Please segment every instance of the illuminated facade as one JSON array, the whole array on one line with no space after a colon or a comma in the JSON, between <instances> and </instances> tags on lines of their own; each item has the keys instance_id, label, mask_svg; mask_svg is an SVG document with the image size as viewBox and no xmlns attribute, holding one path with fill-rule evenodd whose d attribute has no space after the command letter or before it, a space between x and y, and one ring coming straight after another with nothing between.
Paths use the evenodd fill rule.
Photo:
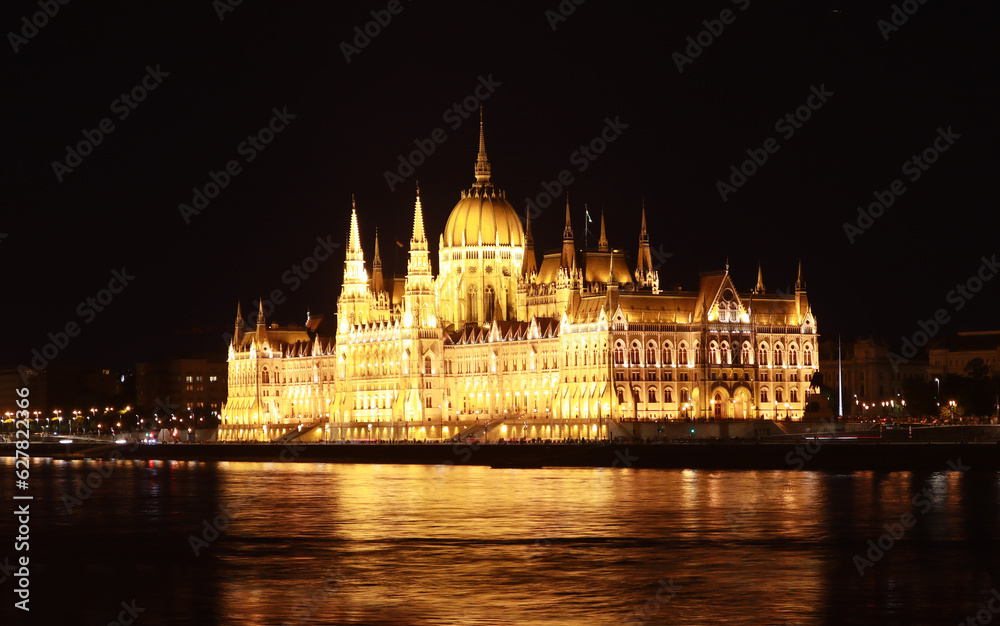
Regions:
<instances>
[{"instance_id":1,"label":"illuminated facade","mask_svg":"<svg viewBox=\"0 0 1000 626\"><path fill-rule=\"evenodd\" d=\"M562 249L536 261L530 221L523 225L503 192L493 187L482 127L474 182L451 212L438 244L438 275L433 275L419 191L416 196L405 283L395 294L386 290L377 243L370 277L365 265L355 207L352 213L335 337L327 340L306 329L267 326L261 310L254 330L246 329L239 311L229 357L229 397L222 415L221 440L270 440L301 430L305 439L425 439L606 438L622 434L622 420L735 419L801 419L808 401L811 379L818 367L816 321L808 302L800 264L794 296L766 293L759 269L755 288L739 293L726 270L702 274L697 291L663 290L652 262L643 206L637 266L632 271L623 252L608 246L603 217L598 248L577 251L567 203Z\"/></svg>"}]
</instances>

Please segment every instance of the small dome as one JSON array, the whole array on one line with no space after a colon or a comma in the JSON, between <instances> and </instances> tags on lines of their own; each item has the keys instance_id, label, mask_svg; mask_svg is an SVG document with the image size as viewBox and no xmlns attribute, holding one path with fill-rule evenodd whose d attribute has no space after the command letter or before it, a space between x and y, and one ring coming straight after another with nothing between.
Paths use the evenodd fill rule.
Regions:
<instances>
[{"instance_id":1,"label":"small dome","mask_svg":"<svg viewBox=\"0 0 1000 626\"><path fill-rule=\"evenodd\" d=\"M502 245L524 246L524 233L518 214L502 194L490 189L475 189L466 192L451 212L444 230L444 243L446 247L455 247L463 245L463 233L466 245L477 245L481 235L483 245L492 245L498 241Z\"/></svg>"}]
</instances>

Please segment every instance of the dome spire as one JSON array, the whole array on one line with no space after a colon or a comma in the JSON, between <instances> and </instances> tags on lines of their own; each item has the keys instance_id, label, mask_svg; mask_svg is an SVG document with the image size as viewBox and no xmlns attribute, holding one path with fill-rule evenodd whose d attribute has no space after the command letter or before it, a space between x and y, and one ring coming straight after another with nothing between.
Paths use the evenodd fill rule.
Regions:
<instances>
[{"instance_id":1,"label":"dome spire","mask_svg":"<svg viewBox=\"0 0 1000 626\"><path fill-rule=\"evenodd\" d=\"M475 168L475 177L476 181L474 186L480 188L490 186L491 167L486 154L484 133L483 114L483 107L480 105L480 124L479 151L477 161Z\"/></svg>"}]
</instances>

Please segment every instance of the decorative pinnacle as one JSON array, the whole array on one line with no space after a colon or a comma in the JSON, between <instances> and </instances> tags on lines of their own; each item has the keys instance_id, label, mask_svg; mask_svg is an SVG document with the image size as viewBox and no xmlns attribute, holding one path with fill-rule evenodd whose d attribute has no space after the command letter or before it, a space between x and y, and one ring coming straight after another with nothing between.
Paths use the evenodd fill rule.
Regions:
<instances>
[{"instance_id":1,"label":"decorative pinnacle","mask_svg":"<svg viewBox=\"0 0 1000 626\"><path fill-rule=\"evenodd\" d=\"M483 114L483 107L480 105L480 125L479 152L475 169L476 187L483 187L490 184L491 170L487 157L485 146Z\"/></svg>"}]
</instances>

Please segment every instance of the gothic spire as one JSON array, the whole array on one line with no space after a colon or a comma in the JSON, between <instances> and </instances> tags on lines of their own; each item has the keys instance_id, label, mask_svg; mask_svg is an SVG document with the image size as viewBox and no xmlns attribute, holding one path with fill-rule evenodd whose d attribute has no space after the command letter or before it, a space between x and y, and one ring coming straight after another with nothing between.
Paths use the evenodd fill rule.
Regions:
<instances>
[{"instance_id":1,"label":"gothic spire","mask_svg":"<svg viewBox=\"0 0 1000 626\"><path fill-rule=\"evenodd\" d=\"M806 288L806 284L803 278L802 263L800 258L798 265L798 274L795 286L796 291L804 291Z\"/></svg>"},{"instance_id":2,"label":"gothic spire","mask_svg":"<svg viewBox=\"0 0 1000 626\"><path fill-rule=\"evenodd\" d=\"M756 285L753 290L753 294L756 295L763 294L765 291L765 286L762 279L762 267L759 262L758 269L758 274L757 281Z\"/></svg>"},{"instance_id":3,"label":"gothic spire","mask_svg":"<svg viewBox=\"0 0 1000 626\"><path fill-rule=\"evenodd\" d=\"M411 250L415 244L422 244L422 249L427 249L427 243L422 212L422 207L419 188L419 182L417 182L416 189L416 196L414 212L413 233L411 240Z\"/></svg>"},{"instance_id":4,"label":"gothic spire","mask_svg":"<svg viewBox=\"0 0 1000 626\"><path fill-rule=\"evenodd\" d=\"M360 238L357 218L355 197L352 193L352 212L348 246L346 253L346 261L363 261L363 253L360 242Z\"/></svg>"},{"instance_id":5,"label":"gothic spire","mask_svg":"<svg viewBox=\"0 0 1000 626\"><path fill-rule=\"evenodd\" d=\"M599 241L598 246L599 251L604 252L608 252L609 246L606 236L605 225L605 217L602 209L601 218L601 222L600 237Z\"/></svg>"},{"instance_id":6,"label":"gothic spire","mask_svg":"<svg viewBox=\"0 0 1000 626\"><path fill-rule=\"evenodd\" d=\"M480 105L480 126L479 151L477 161L475 168L475 177L476 181L474 186L481 188L490 185L491 167L486 154L484 133L483 114L483 107Z\"/></svg>"}]
</instances>

